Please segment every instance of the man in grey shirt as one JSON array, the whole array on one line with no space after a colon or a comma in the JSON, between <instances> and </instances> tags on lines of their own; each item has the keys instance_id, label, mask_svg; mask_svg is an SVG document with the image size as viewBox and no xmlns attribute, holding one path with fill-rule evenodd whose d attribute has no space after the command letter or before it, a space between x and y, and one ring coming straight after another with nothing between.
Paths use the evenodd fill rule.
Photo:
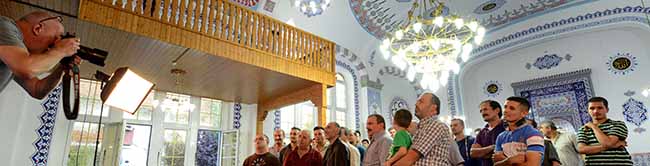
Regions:
<instances>
[{"instance_id":1,"label":"man in grey shirt","mask_svg":"<svg viewBox=\"0 0 650 166\"><path fill-rule=\"evenodd\" d=\"M78 38L65 39L61 39L64 29L61 17L54 17L45 12L38 11L27 14L16 21L0 15L0 94L12 78L34 98L41 99L45 97L53 88L57 86L60 79L65 70L65 66L57 65L62 58L72 56L79 48L80 43ZM47 77L41 79L36 76L49 71L54 68ZM80 59L75 56L75 63L79 63Z\"/></svg>"},{"instance_id":2,"label":"man in grey shirt","mask_svg":"<svg viewBox=\"0 0 650 166\"><path fill-rule=\"evenodd\" d=\"M576 135L572 133L568 132L563 132L557 131L556 125L551 121L545 121L540 124L540 130L546 137L550 139L557 152L560 161L562 165L580 166L584 164L581 156L578 152L578 145Z\"/></svg>"},{"instance_id":3,"label":"man in grey shirt","mask_svg":"<svg viewBox=\"0 0 650 166\"><path fill-rule=\"evenodd\" d=\"M367 150L363 160L362 165L367 166L383 166L387 160L389 156L389 151L392 144L393 140L387 132L385 128L385 120L381 115L377 114L373 114L368 117L367 122L367 126L368 134L370 137L370 144Z\"/></svg>"}]
</instances>

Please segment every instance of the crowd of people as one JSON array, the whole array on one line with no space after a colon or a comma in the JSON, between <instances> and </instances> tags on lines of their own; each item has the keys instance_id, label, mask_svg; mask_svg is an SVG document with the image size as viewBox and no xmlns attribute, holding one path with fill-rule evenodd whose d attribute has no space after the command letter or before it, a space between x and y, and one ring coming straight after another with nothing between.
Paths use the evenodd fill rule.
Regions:
<instances>
[{"instance_id":1,"label":"crowd of people","mask_svg":"<svg viewBox=\"0 0 650 166\"><path fill-rule=\"evenodd\" d=\"M361 139L361 133L341 126L335 122L328 123L325 128L318 126L311 130L307 129L292 128L290 132L290 144L284 146L284 131L280 129L273 133L275 143L269 148L269 138L262 133L255 137L255 153L245 160L244 166L280 165L291 166L310 166L314 165L337 166L389 166L394 165L403 166L407 165L434 166L450 165L487 166L514 165L535 165L548 166L567 165L571 166L592 165L634 165L626 148L627 128L624 122L610 119L606 116L609 110L607 99L600 97L594 97L588 100L588 112L592 120L580 128L577 133L569 131L560 131L553 121L540 122L539 129L535 120L526 118L529 113L531 104L525 97L508 97L502 107L499 102L491 100L482 101L479 105L480 113L486 124L474 137L465 135L465 122L461 119L453 119L449 126L439 119L440 109L440 99L432 93L423 93L418 100L415 109L415 116L419 119L419 123L413 122L413 116L409 110L402 109L395 112L392 121L392 127L387 130L385 118L377 114L368 116L366 127L369 139Z\"/></svg>"}]
</instances>

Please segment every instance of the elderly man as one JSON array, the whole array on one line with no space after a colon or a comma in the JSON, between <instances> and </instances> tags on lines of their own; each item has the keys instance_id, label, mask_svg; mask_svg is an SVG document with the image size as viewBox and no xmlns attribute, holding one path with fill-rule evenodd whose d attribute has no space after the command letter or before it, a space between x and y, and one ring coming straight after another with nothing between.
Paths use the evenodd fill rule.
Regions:
<instances>
[{"instance_id":1,"label":"elderly man","mask_svg":"<svg viewBox=\"0 0 650 166\"><path fill-rule=\"evenodd\" d=\"M341 126L335 122L331 122L327 124L325 132L327 138L331 144L329 146L325 154L323 162L325 166L350 166L349 152L347 147L340 138L341 130L340 131Z\"/></svg>"},{"instance_id":2,"label":"elderly man","mask_svg":"<svg viewBox=\"0 0 650 166\"><path fill-rule=\"evenodd\" d=\"M246 158L244 162L243 166L280 166L281 164L277 158L268 151L269 138L265 135L261 134L258 134L255 138L254 142L255 144L255 154L252 155Z\"/></svg>"},{"instance_id":3,"label":"elderly man","mask_svg":"<svg viewBox=\"0 0 650 166\"><path fill-rule=\"evenodd\" d=\"M290 152L294 150L297 146L297 141L298 135L300 131L300 128L294 127L290 129L290 144L286 146L280 151L279 156L280 162L283 163L284 159L287 155Z\"/></svg>"},{"instance_id":4,"label":"elderly man","mask_svg":"<svg viewBox=\"0 0 650 166\"><path fill-rule=\"evenodd\" d=\"M420 119L416 133L413 138L413 143L406 156L399 160L395 165L401 166L412 165L424 166L437 165L453 165L449 158L450 152L449 148L452 142L451 133L449 127L439 120L437 116L439 114L440 100L437 96L428 92L421 95L416 104L416 111L415 115Z\"/></svg>"},{"instance_id":5,"label":"elderly man","mask_svg":"<svg viewBox=\"0 0 650 166\"><path fill-rule=\"evenodd\" d=\"M625 147L628 134L627 128L624 122L610 119L606 116L609 111L608 102L604 97L594 97L588 100L588 112L592 119L593 120L580 128L578 134L578 152L586 155L585 160L585 165L616 165L618 166L633 165L630 155Z\"/></svg>"},{"instance_id":6,"label":"elderly man","mask_svg":"<svg viewBox=\"0 0 650 166\"><path fill-rule=\"evenodd\" d=\"M370 137L370 144L367 149L362 165L367 166L383 166L387 160L390 154L389 151L393 141L389 134L386 131L384 118L378 114L373 114L368 117L366 126Z\"/></svg>"},{"instance_id":7,"label":"elderly man","mask_svg":"<svg viewBox=\"0 0 650 166\"><path fill-rule=\"evenodd\" d=\"M540 124L540 130L544 135L550 139L558 154L560 162L564 165L571 165L578 166L583 165L582 159L578 151L578 147L577 138L575 134L568 132L562 132L558 131L556 125L551 121L545 121Z\"/></svg>"},{"instance_id":8,"label":"elderly man","mask_svg":"<svg viewBox=\"0 0 650 166\"><path fill-rule=\"evenodd\" d=\"M287 156L284 162L284 166L323 166L323 159L319 152L310 146L312 139L311 132L308 130L302 130L298 135L297 140L297 144L296 150L291 151Z\"/></svg>"},{"instance_id":9,"label":"elderly man","mask_svg":"<svg viewBox=\"0 0 650 166\"><path fill-rule=\"evenodd\" d=\"M273 132L274 137L274 145L269 149L270 153L274 155L279 158L280 157L280 153L283 147L285 146L283 141L285 137L285 132L281 129L278 129Z\"/></svg>"},{"instance_id":10,"label":"elderly man","mask_svg":"<svg viewBox=\"0 0 650 166\"><path fill-rule=\"evenodd\" d=\"M62 58L70 56L76 53L80 46L80 41L78 38L66 39L61 39L64 29L61 17L54 17L45 12L39 11L30 13L15 21L0 15L0 94L12 79L16 81L29 95L35 98L40 99L44 98L52 89L56 87L64 72L70 66L64 65L56 66ZM49 71L54 68L52 72L43 79L38 79L38 75ZM79 63L80 59L76 57L75 63Z\"/></svg>"}]
</instances>

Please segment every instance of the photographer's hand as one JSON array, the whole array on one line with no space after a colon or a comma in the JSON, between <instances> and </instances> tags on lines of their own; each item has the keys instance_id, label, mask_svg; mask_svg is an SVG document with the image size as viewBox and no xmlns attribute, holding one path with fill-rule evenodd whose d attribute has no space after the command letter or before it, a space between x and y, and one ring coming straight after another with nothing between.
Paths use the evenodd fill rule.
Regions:
<instances>
[{"instance_id":1,"label":"photographer's hand","mask_svg":"<svg viewBox=\"0 0 650 166\"><path fill-rule=\"evenodd\" d=\"M78 38L70 38L66 39L63 39L56 41L54 47L49 50L48 52L50 52L62 58L64 57L68 57L74 55L80 48L80 39Z\"/></svg>"}]
</instances>

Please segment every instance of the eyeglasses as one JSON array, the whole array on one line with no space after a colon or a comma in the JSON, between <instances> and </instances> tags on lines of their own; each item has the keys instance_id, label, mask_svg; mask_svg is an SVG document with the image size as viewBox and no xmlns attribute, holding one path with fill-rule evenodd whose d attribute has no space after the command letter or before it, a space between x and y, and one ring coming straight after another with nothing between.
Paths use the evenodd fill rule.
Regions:
<instances>
[{"instance_id":1,"label":"eyeglasses","mask_svg":"<svg viewBox=\"0 0 650 166\"><path fill-rule=\"evenodd\" d=\"M63 20L61 16L54 16L56 17L51 17L43 19L44 20L39 21L39 24L43 23L50 20L56 20L61 23L62 23Z\"/></svg>"}]
</instances>

